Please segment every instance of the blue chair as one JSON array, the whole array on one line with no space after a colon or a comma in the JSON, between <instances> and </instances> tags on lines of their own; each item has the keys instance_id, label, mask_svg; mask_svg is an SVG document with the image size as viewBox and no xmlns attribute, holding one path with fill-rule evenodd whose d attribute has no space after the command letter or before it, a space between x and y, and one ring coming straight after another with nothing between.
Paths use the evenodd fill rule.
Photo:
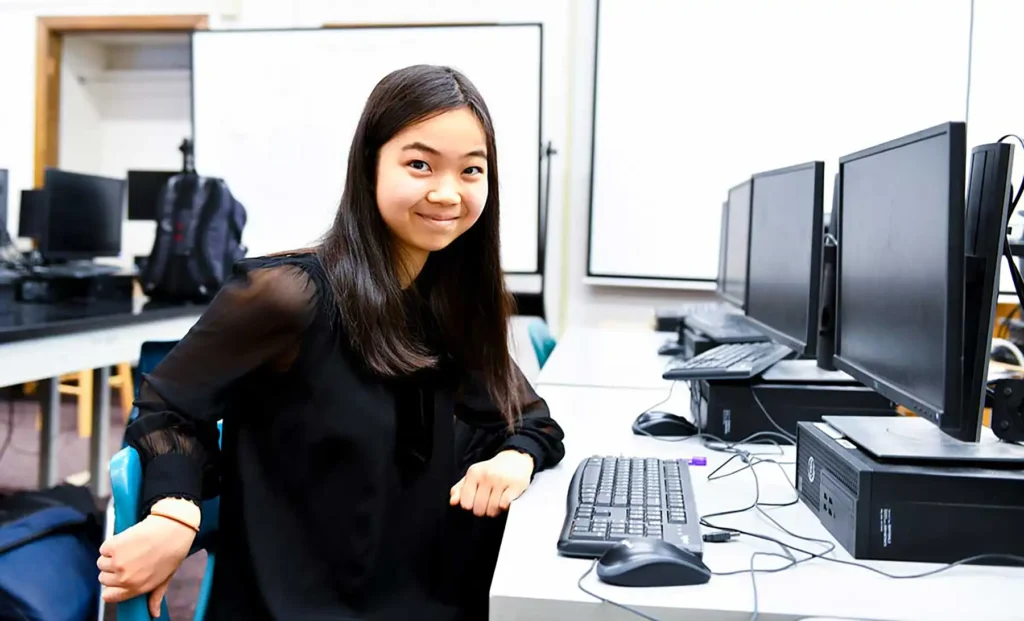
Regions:
<instances>
[{"instance_id":1,"label":"blue chair","mask_svg":"<svg viewBox=\"0 0 1024 621\"><path fill-rule=\"evenodd\" d=\"M556 342L551 333L547 322L542 319L538 318L531 321L528 326L528 334L538 360L539 367L543 368L556 345Z\"/></svg>"},{"instance_id":2,"label":"blue chair","mask_svg":"<svg viewBox=\"0 0 1024 621\"><path fill-rule=\"evenodd\" d=\"M141 461L136 450L131 447L125 447L112 457L110 468L112 500L114 508L114 534L120 533L137 523L139 515L143 475ZM204 619L212 586L215 557L215 541L219 518L219 497L202 502L201 510L202 518L199 532L190 551L190 555L201 549L207 550L207 564L197 600L194 621L200 621ZM140 596L117 605L117 621L151 621L147 603L148 596ZM169 618L165 600L161 605L161 619ZM221 422L218 422L218 432L221 432Z\"/></svg>"},{"instance_id":3,"label":"blue chair","mask_svg":"<svg viewBox=\"0 0 1024 621\"><path fill-rule=\"evenodd\" d=\"M112 458L110 466L112 510L108 510L108 519L114 523L110 534L120 533L137 523L142 485L142 467L139 455L133 448L123 445L121 450ZM219 513L219 499L211 499L202 504L202 523L190 554L202 549L207 550L208 557L206 569L200 589L194 620L200 621L204 618L211 590L215 557L214 542ZM135 380L137 398L142 376L151 373L178 341L153 341L142 344ZM117 605L117 620L122 621L151 621L146 596L141 596ZM161 619L169 618L165 600L161 605ZM134 420L138 415L137 409L133 409L129 420ZM218 422L218 432L222 424Z\"/></svg>"},{"instance_id":4,"label":"blue chair","mask_svg":"<svg viewBox=\"0 0 1024 621\"><path fill-rule=\"evenodd\" d=\"M134 376L134 382L135 398L138 398L143 375L151 373L178 342L175 340L171 341L148 341L143 343L140 349L139 359ZM129 422L135 419L138 413L136 408L133 407L129 417Z\"/></svg>"}]
</instances>

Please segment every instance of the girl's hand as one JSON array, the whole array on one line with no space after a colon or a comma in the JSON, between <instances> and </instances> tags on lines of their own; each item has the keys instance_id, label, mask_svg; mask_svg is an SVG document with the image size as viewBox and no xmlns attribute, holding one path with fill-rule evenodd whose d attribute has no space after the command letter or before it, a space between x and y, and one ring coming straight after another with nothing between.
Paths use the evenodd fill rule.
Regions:
<instances>
[{"instance_id":1,"label":"girl's hand","mask_svg":"<svg viewBox=\"0 0 1024 621\"><path fill-rule=\"evenodd\" d=\"M157 515L149 515L137 524L107 540L102 544L97 565L100 570L99 580L102 586L102 599L109 603L120 602L145 594L149 594L148 605L151 616L156 619L159 615L161 602L172 577L188 554L196 534L194 530L178 522ZM198 516L199 508L187 501L168 499L159 502L189 503Z\"/></svg>"},{"instance_id":2,"label":"girl's hand","mask_svg":"<svg viewBox=\"0 0 1024 621\"><path fill-rule=\"evenodd\" d=\"M515 450L505 450L489 460L472 465L467 471L466 476L451 488L450 506L461 505L464 509L473 511L474 515L495 517L508 508L528 487L534 470L533 458L529 455Z\"/></svg>"}]
</instances>

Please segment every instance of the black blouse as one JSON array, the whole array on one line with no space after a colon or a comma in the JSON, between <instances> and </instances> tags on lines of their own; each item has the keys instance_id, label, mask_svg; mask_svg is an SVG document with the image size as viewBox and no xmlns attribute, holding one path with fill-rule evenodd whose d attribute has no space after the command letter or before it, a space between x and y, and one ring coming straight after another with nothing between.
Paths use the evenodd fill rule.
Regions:
<instances>
[{"instance_id":1,"label":"black blouse","mask_svg":"<svg viewBox=\"0 0 1024 621\"><path fill-rule=\"evenodd\" d=\"M466 620L466 602L481 594L466 593L466 510L449 506L449 490L462 474L454 442L456 418L493 439L491 452L512 448L532 455L536 471L556 465L564 455L563 434L544 403L523 379L528 404L513 434L476 375L445 365L404 378L388 379L370 374L349 346L322 265L313 253L244 260L198 322L140 386L139 417L126 429L127 442L139 451L144 468L143 507L168 496L198 500L220 495L220 525L209 619ZM218 450L216 421L223 419L223 450Z\"/></svg>"}]
</instances>

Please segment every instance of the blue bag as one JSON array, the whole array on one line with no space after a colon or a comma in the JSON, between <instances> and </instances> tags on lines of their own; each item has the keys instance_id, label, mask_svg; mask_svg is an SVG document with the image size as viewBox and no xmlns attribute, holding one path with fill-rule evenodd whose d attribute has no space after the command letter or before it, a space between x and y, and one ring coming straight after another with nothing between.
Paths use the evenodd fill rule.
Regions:
<instances>
[{"instance_id":1,"label":"blue bag","mask_svg":"<svg viewBox=\"0 0 1024 621\"><path fill-rule=\"evenodd\" d=\"M98 608L100 589L96 564L103 531L89 490L70 486L59 486L50 490L35 492L22 492L0 498L0 621L84 621L94 619Z\"/></svg>"}]
</instances>

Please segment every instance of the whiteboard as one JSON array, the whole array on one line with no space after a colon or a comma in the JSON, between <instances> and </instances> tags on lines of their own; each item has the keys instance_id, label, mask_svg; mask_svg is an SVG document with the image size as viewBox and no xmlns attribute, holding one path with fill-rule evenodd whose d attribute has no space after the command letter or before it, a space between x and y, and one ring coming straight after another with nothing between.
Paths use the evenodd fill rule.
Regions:
<instances>
[{"instance_id":1,"label":"whiteboard","mask_svg":"<svg viewBox=\"0 0 1024 621\"><path fill-rule=\"evenodd\" d=\"M595 54L593 161L591 183L588 276L706 280L716 278L721 205L729 188L758 172L816 160L826 161L826 179L832 181L839 156L947 121L963 121L966 117L970 0L795 0L706 2L653 0L599 0ZM825 184L825 205L831 205L832 182Z\"/></svg>"},{"instance_id":2,"label":"whiteboard","mask_svg":"<svg viewBox=\"0 0 1024 621\"><path fill-rule=\"evenodd\" d=\"M345 182L349 145L366 100L376 83L393 70L415 64L444 64L462 71L480 90L493 118L500 175L502 264L507 273L538 273L538 253L541 121L541 24L482 26L426 26L326 29L198 32L193 35L193 115L196 169L200 174L224 178L249 214L243 238L251 256L308 246L320 239L332 223Z\"/></svg>"}]
</instances>

